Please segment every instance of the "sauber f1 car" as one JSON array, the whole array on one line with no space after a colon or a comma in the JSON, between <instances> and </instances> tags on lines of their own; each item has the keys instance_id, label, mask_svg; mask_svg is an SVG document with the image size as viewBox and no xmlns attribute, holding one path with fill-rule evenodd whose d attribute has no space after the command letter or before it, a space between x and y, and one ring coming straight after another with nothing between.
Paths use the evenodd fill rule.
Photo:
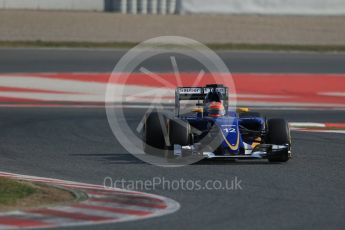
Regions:
<instances>
[{"instance_id":1,"label":"sauber f1 car","mask_svg":"<svg viewBox=\"0 0 345 230\"><path fill-rule=\"evenodd\" d=\"M186 156L198 156L209 159L218 158L247 159L267 159L271 162L285 162L289 160L291 156L291 141L290 132L288 124L284 119L276 118L268 119L262 116L257 112L252 112L245 108L236 109L229 108L228 101L229 99L228 88L222 85L218 85L214 84L203 87L178 87L175 92L175 116L170 116L162 112L154 111L146 114L143 132L144 149L145 153L163 156L169 159L177 159ZM182 101L194 102L193 109L189 107L189 111L182 111L181 104Z\"/></svg>"}]
</instances>

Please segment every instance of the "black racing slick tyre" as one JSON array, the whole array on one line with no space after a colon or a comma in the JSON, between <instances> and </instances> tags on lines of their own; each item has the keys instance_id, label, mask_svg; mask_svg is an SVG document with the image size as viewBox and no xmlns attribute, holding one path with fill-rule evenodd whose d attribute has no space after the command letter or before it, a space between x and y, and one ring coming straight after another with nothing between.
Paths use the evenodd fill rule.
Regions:
<instances>
[{"instance_id":1,"label":"black racing slick tyre","mask_svg":"<svg viewBox=\"0 0 345 230\"><path fill-rule=\"evenodd\" d=\"M181 120L174 119L170 119L172 120L169 120L169 138L172 146L173 145L175 144L183 146L190 145L191 133L191 129L190 124Z\"/></svg>"},{"instance_id":2,"label":"black racing slick tyre","mask_svg":"<svg viewBox=\"0 0 345 230\"><path fill-rule=\"evenodd\" d=\"M157 112L152 112L146 115L146 117L144 127L143 137L144 141L144 153L164 157L165 153L165 151L167 148L168 143L165 142L168 141L168 121L169 121L165 115L161 113Z\"/></svg>"},{"instance_id":3,"label":"black racing slick tyre","mask_svg":"<svg viewBox=\"0 0 345 230\"><path fill-rule=\"evenodd\" d=\"M284 154L280 154L276 156L269 156L268 159L271 162L284 162L288 161L290 157L289 154L291 143L291 139L289 127L287 122L283 119L277 119L269 119L267 122L268 133L267 140L268 143L278 145L283 145L288 144L289 146L289 151L284 152Z\"/></svg>"}]
</instances>

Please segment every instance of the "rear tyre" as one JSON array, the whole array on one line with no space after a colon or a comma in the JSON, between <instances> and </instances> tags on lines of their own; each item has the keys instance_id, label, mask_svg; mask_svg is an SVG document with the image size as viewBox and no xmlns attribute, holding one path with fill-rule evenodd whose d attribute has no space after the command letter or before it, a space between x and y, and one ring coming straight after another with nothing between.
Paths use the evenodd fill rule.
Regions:
<instances>
[{"instance_id":1,"label":"rear tyre","mask_svg":"<svg viewBox=\"0 0 345 230\"><path fill-rule=\"evenodd\" d=\"M267 159L271 162L284 162L288 161L290 157L289 154L291 144L291 140L289 127L287 122L283 119L269 119L267 123L268 129L268 133L267 142L271 144L279 145L283 145L288 144L289 146L289 151L286 151L286 153L278 155L279 156L271 156Z\"/></svg>"},{"instance_id":2,"label":"rear tyre","mask_svg":"<svg viewBox=\"0 0 345 230\"><path fill-rule=\"evenodd\" d=\"M144 152L148 154L164 157L167 146L166 139L168 139L168 120L166 116L164 114L156 112L152 112L147 115L145 122L143 135L144 143Z\"/></svg>"}]
</instances>

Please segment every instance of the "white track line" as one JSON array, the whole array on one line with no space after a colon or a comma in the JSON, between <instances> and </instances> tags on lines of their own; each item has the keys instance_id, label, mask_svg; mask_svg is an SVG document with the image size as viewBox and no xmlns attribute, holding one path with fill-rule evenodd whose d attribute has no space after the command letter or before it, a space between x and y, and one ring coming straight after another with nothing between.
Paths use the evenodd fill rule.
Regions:
<instances>
[{"instance_id":1,"label":"white track line","mask_svg":"<svg viewBox=\"0 0 345 230\"><path fill-rule=\"evenodd\" d=\"M322 128L327 126L323 123L306 122L289 122L290 127L311 127Z\"/></svg>"}]
</instances>

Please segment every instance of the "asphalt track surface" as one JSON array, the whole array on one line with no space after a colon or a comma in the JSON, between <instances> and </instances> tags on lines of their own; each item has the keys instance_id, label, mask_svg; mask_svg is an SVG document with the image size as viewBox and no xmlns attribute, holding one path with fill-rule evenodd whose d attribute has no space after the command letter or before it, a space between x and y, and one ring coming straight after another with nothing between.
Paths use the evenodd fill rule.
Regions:
<instances>
[{"instance_id":1,"label":"asphalt track surface","mask_svg":"<svg viewBox=\"0 0 345 230\"><path fill-rule=\"evenodd\" d=\"M283 229L343 229L345 222L343 215L345 211L345 199L343 195L345 184L345 162L344 158L345 134L292 133L294 158L286 164L269 164L265 161L232 162L205 162L181 168L162 168L143 163L127 153L115 139L109 128L104 109L22 108L2 108L0 114L0 144L1 170L98 184L102 184L104 177L109 176L115 179L138 180L150 180L158 176L171 180L215 180L231 180L237 176L242 182L243 190L231 191L218 190L184 191L163 190L160 185L154 190L149 192L169 197L181 203L181 209L174 214L153 219L133 222L116 224L116 229L207 229L211 227L215 229ZM307 118L311 121L344 121L345 112L297 111L266 111L267 115L277 117L284 117L292 121L303 121ZM130 109L128 119L139 121L145 110ZM79 229L114 229L115 225L99 225L101 226L82 227Z\"/></svg>"},{"instance_id":2,"label":"asphalt track surface","mask_svg":"<svg viewBox=\"0 0 345 230\"><path fill-rule=\"evenodd\" d=\"M29 48L25 49L3 49L0 49L0 72L6 73L15 72L111 72L115 65L126 52L126 50L106 50L84 49L33 49ZM227 52L221 51L217 53L223 60L231 72L276 73L345 73L345 53L312 53L290 52L235 52L237 51ZM169 59L169 55L161 55L153 58L143 64L148 70L155 71L168 72L172 71L171 63ZM200 71L200 65L189 58L180 55L176 55L179 68L182 71Z\"/></svg>"},{"instance_id":3,"label":"asphalt track surface","mask_svg":"<svg viewBox=\"0 0 345 230\"><path fill-rule=\"evenodd\" d=\"M231 180L235 177L242 181L242 190L208 190L192 191L163 189L160 185L153 191L145 191L174 199L181 204L181 209L173 214L157 218L139 221L86 227L80 227L76 229L241 229L344 229L345 198L343 194L345 189L345 134L292 132L294 158L286 164L269 164L265 161L217 162L204 162L180 168L162 168L144 163L127 153L117 141L110 130L104 108L0 108L0 167L1 171L49 177L98 184L102 184L105 177L109 176L115 179L138 180L151 180L155 177L163 177L168 180L200 180L204 182L208 180ZM43 58L25 66L25 55L15 50L9 60L1 53L0 72L57 71L92 71L84 64L72 63L56 54L60 51L50 52L51 58L49 62ZM290 121L345 122L345 111L289 110L266 110L261 112L269 117L282 117ZM125 109L133 126L140 121L145 109ZM322 72L317 65L314 70L305 63L298 66L290 67L288 72L300 72L304 69L310 72ZM255 70L259 71L257 66L238 66L238 71L250 72ZM102 65L92 72L111 70L111 66ZM267 65L261 72L274 72L274 67ZM335 72L345 72L339 61ZM12 66L5 66L6 60ZM46 61L51 64L42 65ZM330 72L329 66L325 71ZM55 59L58 63L54 67Z\"/></svg>"}]
</instances>

